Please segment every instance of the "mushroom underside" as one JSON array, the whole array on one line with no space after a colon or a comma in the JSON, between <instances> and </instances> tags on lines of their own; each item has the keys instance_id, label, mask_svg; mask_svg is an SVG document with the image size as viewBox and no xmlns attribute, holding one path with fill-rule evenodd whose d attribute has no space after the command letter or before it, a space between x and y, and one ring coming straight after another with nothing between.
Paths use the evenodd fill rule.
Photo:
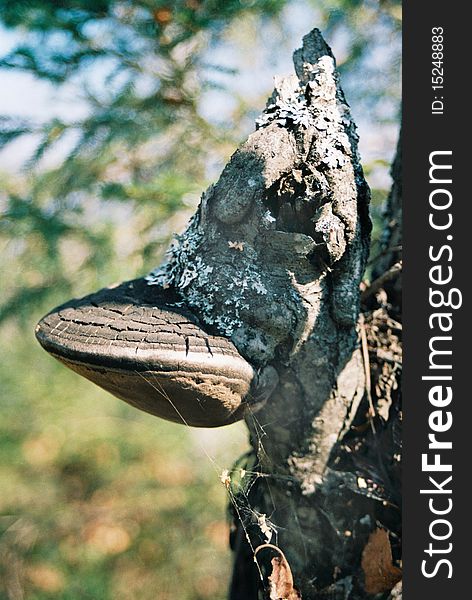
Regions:
<instances>
[{"instance_id":1,"label":"mushroom underside","mask_svg":"<svg viewBox=\"0 0 472 600\"><path fill-rule=\"evenodd\" d=\"M239 353L230 340L221 336L212 335L203 329L193 314L178 304L170 291L148 286L144 279L137 279L66 303L53 310L38 323L36 330L37 339L46 351L71 369L119 398L140 409L164 419L197 427L216 427L242 419L254 374L253 368Z\"/></svg>"}]
</instances>

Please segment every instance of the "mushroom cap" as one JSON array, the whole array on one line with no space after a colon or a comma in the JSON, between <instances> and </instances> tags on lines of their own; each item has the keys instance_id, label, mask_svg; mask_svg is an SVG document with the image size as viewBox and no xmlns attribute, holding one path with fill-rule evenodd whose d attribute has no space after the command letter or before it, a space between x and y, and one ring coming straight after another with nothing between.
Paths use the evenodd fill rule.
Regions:
<instances>
[{"instance_id":1,"label":"mushroom cap","mask_svg":"<svg viewBox=\"0 0 472 600\"><path fill-rule=\"evenodd\" d=\"M189 310L176 304L176 299L170 291L148 285L144 279L136 279L68 302L56 308L40 320L36 328L36 337L43 348L65 365L119 398L144 411L171 421L199 427L214 427L229 424L242 418L255 372L228 338L207 333Z\"/></svg>"}]
</instances>

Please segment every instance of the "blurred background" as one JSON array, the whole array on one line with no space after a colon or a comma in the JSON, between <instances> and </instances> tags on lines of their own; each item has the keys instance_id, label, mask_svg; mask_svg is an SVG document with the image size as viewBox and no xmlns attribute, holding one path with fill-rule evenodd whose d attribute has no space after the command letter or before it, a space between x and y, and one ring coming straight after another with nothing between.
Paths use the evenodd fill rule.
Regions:
<instances>
[{"instance_id":1,"label":"blurred background","mask_svg":"<svg viewBox=\"0 0 472 600\"><path fill-rule=\"evenodd\" d=\"M345 91L358 125L362 159L373 193L374 245L389 184L388 168L396 145L400 105L401 5L398 0L109 0L24 1L0 0L0 599L201 600L225 598L231 567L226 510L227 496L219 477L247 448L246 430L241 423L216 430L193 430L159 420L125 405L62 367L40 349L34 338L34 323L55 305L113 283L146 274L160 262L173 233L182 230L207 185L216 179L229 156L249 133L272 88L272 76L292 72L291 55L311 28L320 27L336 55Z\"/></svg>"}]
</instances>

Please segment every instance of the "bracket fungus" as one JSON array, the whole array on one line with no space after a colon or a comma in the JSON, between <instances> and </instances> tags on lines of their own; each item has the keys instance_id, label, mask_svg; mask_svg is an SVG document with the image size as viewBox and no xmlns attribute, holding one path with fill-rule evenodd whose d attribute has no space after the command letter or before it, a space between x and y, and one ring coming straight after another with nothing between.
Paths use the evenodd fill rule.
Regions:
<instances>
[{"instance_id":1,"label":"bracket fungus","mask_svg":"<svg viewBox=\"0 0 472 600\"><path fill-rule=\"evenodd\" d=\"M214 427L228 424L243 418L245 409L259 378L252 366L242 357L229 339L211 334L203 329L194 315L169 291L148 286L143 278L104 289L80 299L72 300L58 307L41 319L36 328L36 336L43 348L68 367L133 406L164 419L199 427ZM260 394L254 394L255 401L260 401Z\"/></svg>"},{"instance_id":2,"label":"bracket fungus","mask_svg":"<svg viewBox=\"0 0 472 600\"><path fill-rule=\"evenodd\" d=\"M295 74L275 81L275 89L253 132L229 160L218 181L207 189L185 232L177 236L164 263L145 277L61 305L40 321L36 334L43 347L67 366L132 405L169 420L196 426L221 426L243 418L248 405L259 410L272 394L276 387L294 389L292 363L303 363L304 382L299 387L305 408L310 405L313 418L335 385L334 375L356 345L360 282L367 257L370 226L367 209L369 194L359 161L355 126L338 81L334 57L317 29L304 36L303 47L294 53ZM337 437L335 429L324 441L326 450L317 454L324 464ZM283 416L291 409L280 392L277 403ZM343 396L357 399L357 376L350 387ZM349 403L339 402L339 413L344 424Z\"/></svg>"}]
</instances>

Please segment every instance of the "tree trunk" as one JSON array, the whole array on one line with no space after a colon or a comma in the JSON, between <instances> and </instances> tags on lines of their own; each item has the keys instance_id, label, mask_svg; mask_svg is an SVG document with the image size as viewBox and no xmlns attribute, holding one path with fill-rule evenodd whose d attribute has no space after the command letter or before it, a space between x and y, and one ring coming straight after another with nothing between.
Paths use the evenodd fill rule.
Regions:
<instances>
[{"instance_id":1,"label":"tree trunk","mask_svg":"<svg viewBox=\"0 0 472 600\"><path fill-rule=\"evenodd\" d=\"M259 370L260 387L245 415L253 451L225 478L235 519L232 537L235 561L230 600L255 600L259 598L356 599L379 593L386 597L399 578L399 571L392 563L391 551L396 559L399 530L399 500L397 458L399 410L396 380L400 367L399 325L378 302L377 294L369 295L364 320L359 320L361 282L369 251L370 222L368 215L369 191L358 159L356 130L337 78L333 55L316 29L303 39L303 48L294 53L295 75L276 81L275 90L258 122L258 128L232 157L218 181L206 193L186 232L178 238L165 265L151 275L150 282L177 289L187 305L214 331L231 338L241 354ZM383 272L391 259L386 251L377 267ZM398 188L390 195L390 209L400 199ZM266 401L264 389L272 389L277 380L279 385ZM281 551L265 546L256 553L256 548L269 542ZM387 232L389 243L397 238Z\"/></svg>"}]
</instances>

